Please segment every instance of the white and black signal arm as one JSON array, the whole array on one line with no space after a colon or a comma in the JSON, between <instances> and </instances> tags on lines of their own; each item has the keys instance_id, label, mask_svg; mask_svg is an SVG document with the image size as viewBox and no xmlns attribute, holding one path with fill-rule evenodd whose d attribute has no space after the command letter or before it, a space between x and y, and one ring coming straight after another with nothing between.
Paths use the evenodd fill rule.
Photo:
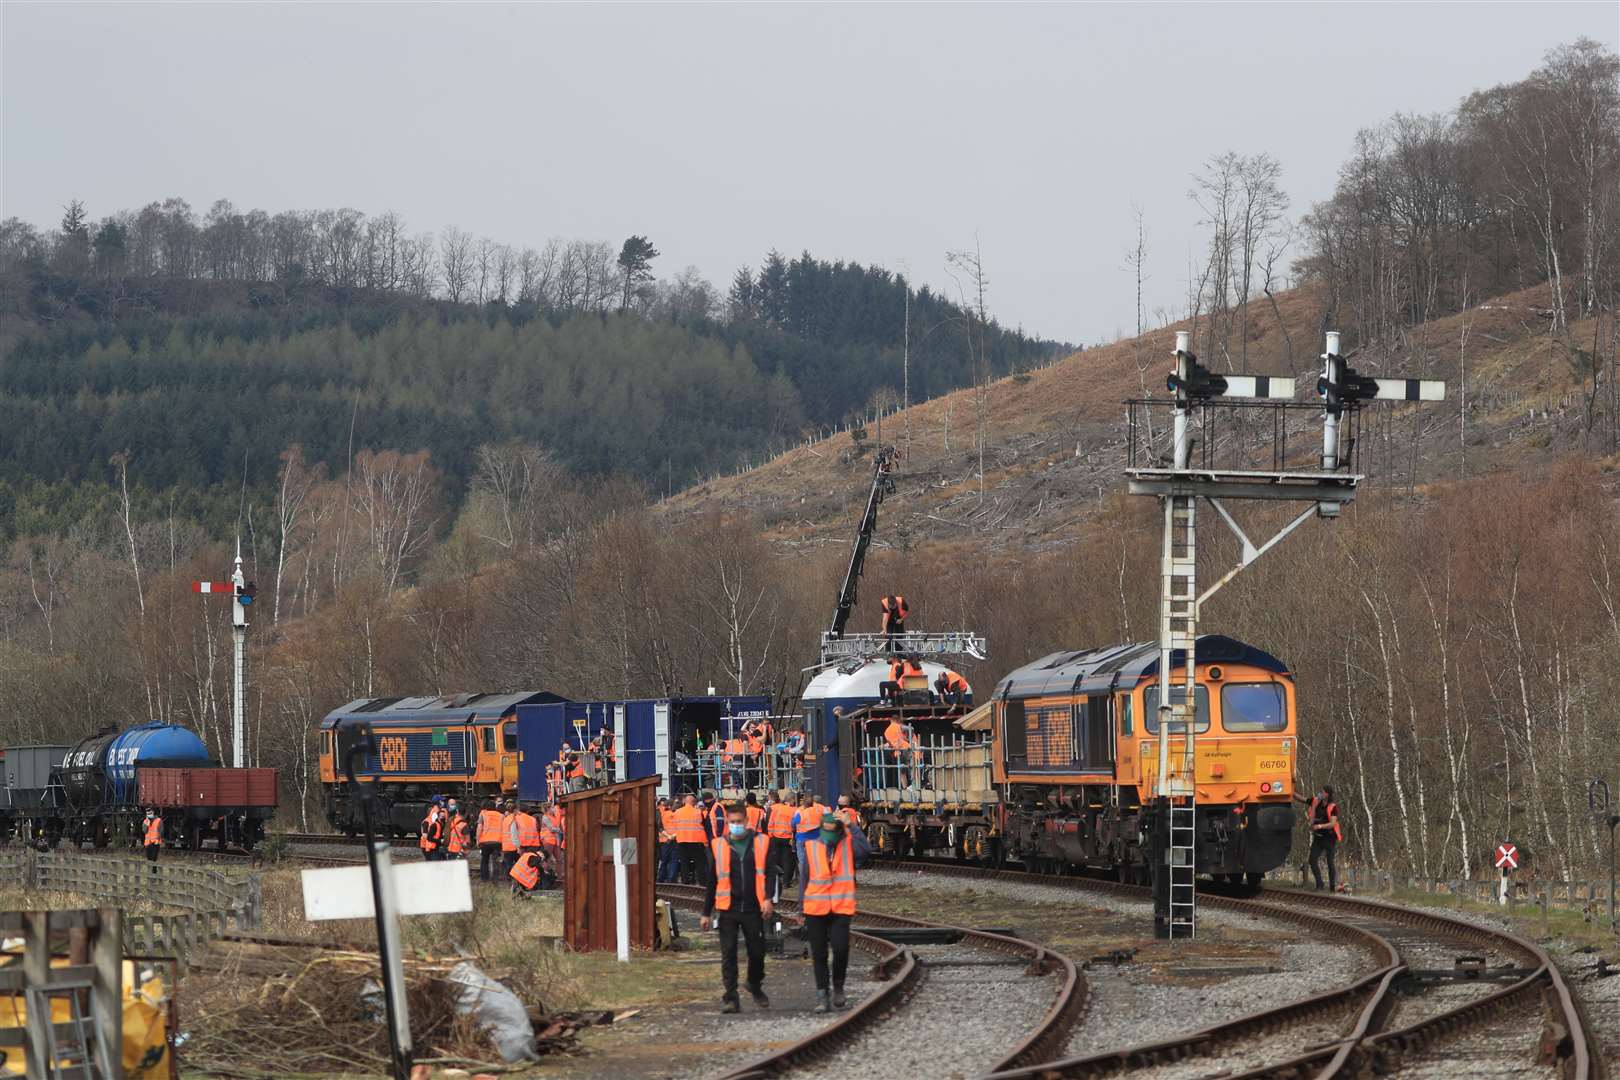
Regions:
<instances>
[{"instance_id":1,"label":"white and black signal arm","mask_svg":"<svg viewBox=\"0 0 1620 1080\"><path fill-rule=\"evenodd\" d=\"M1189 331L1178 331L1174 367L1167 379L1167 388L1176 396L1173 435L1173 467L1181 471L1190 467L1191 443L1188 419L1191 406L1226 399L1293 400L1296 381L1290 376L1221 375L1210 371L1198 362L1197 357L1190 351L1191 335Z\"/></svg>"},{"instance_id":2,"label":"white and black signal arm","mask_svg":"<svg viewBox=\"0 0 1620 1080\"><path fill-rule=\"evenodd\" d=\"M1324 417L1323 470L1332 471L1338 467L1338 423L1345 411L1357 409L1372 401L1396 401L1419 402L1442 401L1445 397L1445 383L1440 380L1371 377L1363 375L1349 366L1340 351L1341 334L1327 331L1323 360L1323 371L1317 382L1317 394L1323 399Z\"/></svg>"},{"instance_id":3,"label":"white and black signal arm","mask_svg":"<svg viewBox=\"0 0 1620 1080\"><path fill-rule=\"evenodd\" d=\"M1292 400L1295 393L1295 379L1291 376L1217 374L1204 367L1189 349L1191 335L1187 332L1177 332L1176 365L1167 378L1167 388L1176 395L1178 408L1187 408L1194 402L1218 398Z\"/></svg>"}]
</instances>

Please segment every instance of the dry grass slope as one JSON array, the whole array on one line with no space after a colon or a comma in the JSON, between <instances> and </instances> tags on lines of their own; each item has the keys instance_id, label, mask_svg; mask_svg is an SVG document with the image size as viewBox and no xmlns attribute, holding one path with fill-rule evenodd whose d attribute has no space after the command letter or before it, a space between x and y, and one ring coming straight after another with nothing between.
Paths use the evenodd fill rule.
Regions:
<instances>
[{"instance_id":1,"label":"dry grass slope","mask_svg":"<svg viewBox=\"0 0 1620 1080\"><path fill-rule=\"evenodd\" d=\"M1079 524L1121 486L1127 432L1123 399L1164 393L1164 376L1180 323L1072 355L1046 369L1000 379L982 393L986 435L981 499L977 429L978 391L966 388L884 419L881 441L910 447L897 475L898 493L885 504L879 544L900 547L957 541L994 549L1039 550L1068 543ZM1548 336L1542 316L1548 290L1540 287L1483 302L1467 311L1412 328L1394 346L1353 356L1352 362L1367 374L1448 379L1450 395L1443 405L1380 411L1383 428L1368 430L1363 468L1405 482L1413 467L1410 445L1418 444L1415 483L1431 482L1445 474L1517 468L1580 445L1585 411L1571 351ZM678 517L714 512L755 518L769 537L789 549L845 544L865 496L875 429L858 446L848 432L789 451L759 467L679 492L661 505L664 512ZM1298 376L1298 400L1313 400L1323 307L1317 292L1306 287L1278 295L1277 315L1257 304L1248 343L1249 370ZM1300 448L1307 449L1315 437L1315 418L1300 417ZM1574 324L1572 340L1591 342L1591 322ZM1237 370L1238 359L1215 358L1215 370ZM1460 416L1466 397L1468 448L1464 453Z\"/></svg>"}]
</instances>

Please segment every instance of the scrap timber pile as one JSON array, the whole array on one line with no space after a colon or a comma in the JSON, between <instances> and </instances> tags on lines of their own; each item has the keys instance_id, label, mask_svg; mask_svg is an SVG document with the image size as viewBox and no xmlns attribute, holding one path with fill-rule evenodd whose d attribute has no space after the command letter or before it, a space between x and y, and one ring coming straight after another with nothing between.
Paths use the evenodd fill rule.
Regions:
<instances>
[{"instance_id":1,"label":"scrap timber pile","mask_svg":"<svg viewBox=\"0 0 1620 1080\"><path fill-rule=\"evenodd\" d=\"M187 976L187 997L192 1006L182 1020L183 1050L188 1066L210 1076L250 1077L344 1073L381 1074L389 1070L389 1049L375 952L262 941L223 941ZM501 1071L501 1058L482 1022L456 1008L464 989L451 975L462 958L405 961L405 979L419 1061ZM571 1017L548 1017L529 994L520 994L536 1033L535 1054L565 1051L572 1047L574 1030L583 1023Z\"/></svg>"}]
</instances>

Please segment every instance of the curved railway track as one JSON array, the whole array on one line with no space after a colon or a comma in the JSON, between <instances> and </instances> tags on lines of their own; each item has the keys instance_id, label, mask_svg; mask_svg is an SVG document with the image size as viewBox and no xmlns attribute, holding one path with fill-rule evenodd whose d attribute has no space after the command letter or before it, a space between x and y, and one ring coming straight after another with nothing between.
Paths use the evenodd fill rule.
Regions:
<instances>
[{"instance_id":1,"label":"curved railway track","mask_svg":"<svg viewBox=\"0 0 1620 1080\"><path fill-rule=\"evenodd\" d=\"M861 1037L918 993L926 979L946 980L945 971L996 971L990 956L1014 958L1022 964L1023 976L1056 978L1056 992L1033 1028L1008 1050L993 1052L987 1071L1005 1070L1044 1060L1060 1050L1085 1004L1085 979L1070 959L1037 943L1006 935L864 911L855 915L850 945L876 957L878 988L829 1025L794 1043L749 1062L727 1074L724 1080L749 1080L806 1069L853 1046ZM863 931L875 929L931 929L947 931L953 939L948 946L904 947ZM659 894L690 907L702 904L702 887L660 884ZM796 902L783 900L777 910L795 923L801 921ZM892 1041L896 1049L910 1057L916 1036L908 1032L908 1039ZM935 1010L954 1025L960 1021L958 1012Z\"/></svg>"},{"instance_id":2,"label":"curved railway track","mask_svg":"<svg viewBox=\"0 0 1620 1080\"><path fill-rule=\"evenodd\" d=\"M1184 1068L1173 1071L1235 1078L1351 1076L1405 1072L1432 1075L1522 1074L1526 1068L1568 1080L1602 1080L1602 1053L1563 975L1543 949L1526 939L1449 916L1355 898L1265 889L1252 899L1203 894L1201 905L1266 918L1289 918L1335 940L1360 943L1382 960L1379 969L1345 986L1165 1040L1081 1057L1062 1058L993 1073L997 1080L1111 1076L1198 1062L1209 1067L1202 1072ZM1514 972L1504 978L1451 983L1463 993L1409 994L1412 960L1455 951L1458 944L1513 963ZM885 862L885 866L967 878L998 879L1147 900L1149 889L1100 880L992 870L949 862ZM1232 1065L1219 1059L1237 1047L1251 1048L1264 1038L1267 1063ZM1320 1035L1327 1025L1337 1033L1302 1047L1300 1036Z\"/></svg>"},{"instance_id":3,"label":"curved railway track","mask_svg":"<svg viewBox=\"0 0 1620 1080\"><path fill-rule=\"evenodd\" d=\"M1266 889L1250 899L1201 893L1202 905L1258 918L1293 922L1316 936L1362 948L1373 959L1375 969L1333 989L1155 1042L1078 1057L1060 1056L1085 1001L1085 981L1070 960L1033 942L963 929L962 946L1026 958L1034 971L1059 974L1064 984L1037 1028L989 1071L998 1080L1111 1076L1179 1066L1171 1072L1197 1075L1200 1064L1228 1078L1327 1077L1406 1072L1439 1076L1531 1070L1566 1080L1603 1080L1602 1052L1564 976L1543 948L1522 937L1446 915L1344 896ZM823 1029L732 1074L735 1079L776 1075L838 1052L914 993L928 971L925 957L857 931L851 945L874 956L880 989ZM879 866L957 877L1000 880L1149 900L1147 888L1102 880L983 868L950 860L882 860ZM1432 971L1438 957L1455 956L1459 945L1485 955L1488 971L1479 980L1448 980L1417 993L1415 972ZM939 925L862 911L855 921L869 928ZM335 834L285 834L289 843L339 845L357 841ZM685 905L701 902L701 890L660 884L661 893ZM1253 1064L1256 1044L1263 1044L1264 1063Z\"/></svg>"}]
</instances>

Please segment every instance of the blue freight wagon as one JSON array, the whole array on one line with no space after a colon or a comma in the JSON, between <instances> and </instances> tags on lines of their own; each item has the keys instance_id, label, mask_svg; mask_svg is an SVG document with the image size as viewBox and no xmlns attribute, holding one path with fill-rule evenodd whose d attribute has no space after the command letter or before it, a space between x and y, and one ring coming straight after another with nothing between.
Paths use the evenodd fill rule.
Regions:
<instances>
[{"instance_id":1,"label":"blue freight wagon","mask_svg":"<svg viewBox=\"0 0 1620 1080\"><path fill-rule=\"evenodd\" d=\"M545 766L557 760L563 741L576 750L585 748L605 727L613 732L616 752L610 765L613 783L660 774L659 795L695 793L703 783L695 768L702 752L738 735L745 722L769 717L772 705L767 695L706 695L640 699L518 705L518 798L538 802L553 797Z\"/></svg>"}]
</instances>

